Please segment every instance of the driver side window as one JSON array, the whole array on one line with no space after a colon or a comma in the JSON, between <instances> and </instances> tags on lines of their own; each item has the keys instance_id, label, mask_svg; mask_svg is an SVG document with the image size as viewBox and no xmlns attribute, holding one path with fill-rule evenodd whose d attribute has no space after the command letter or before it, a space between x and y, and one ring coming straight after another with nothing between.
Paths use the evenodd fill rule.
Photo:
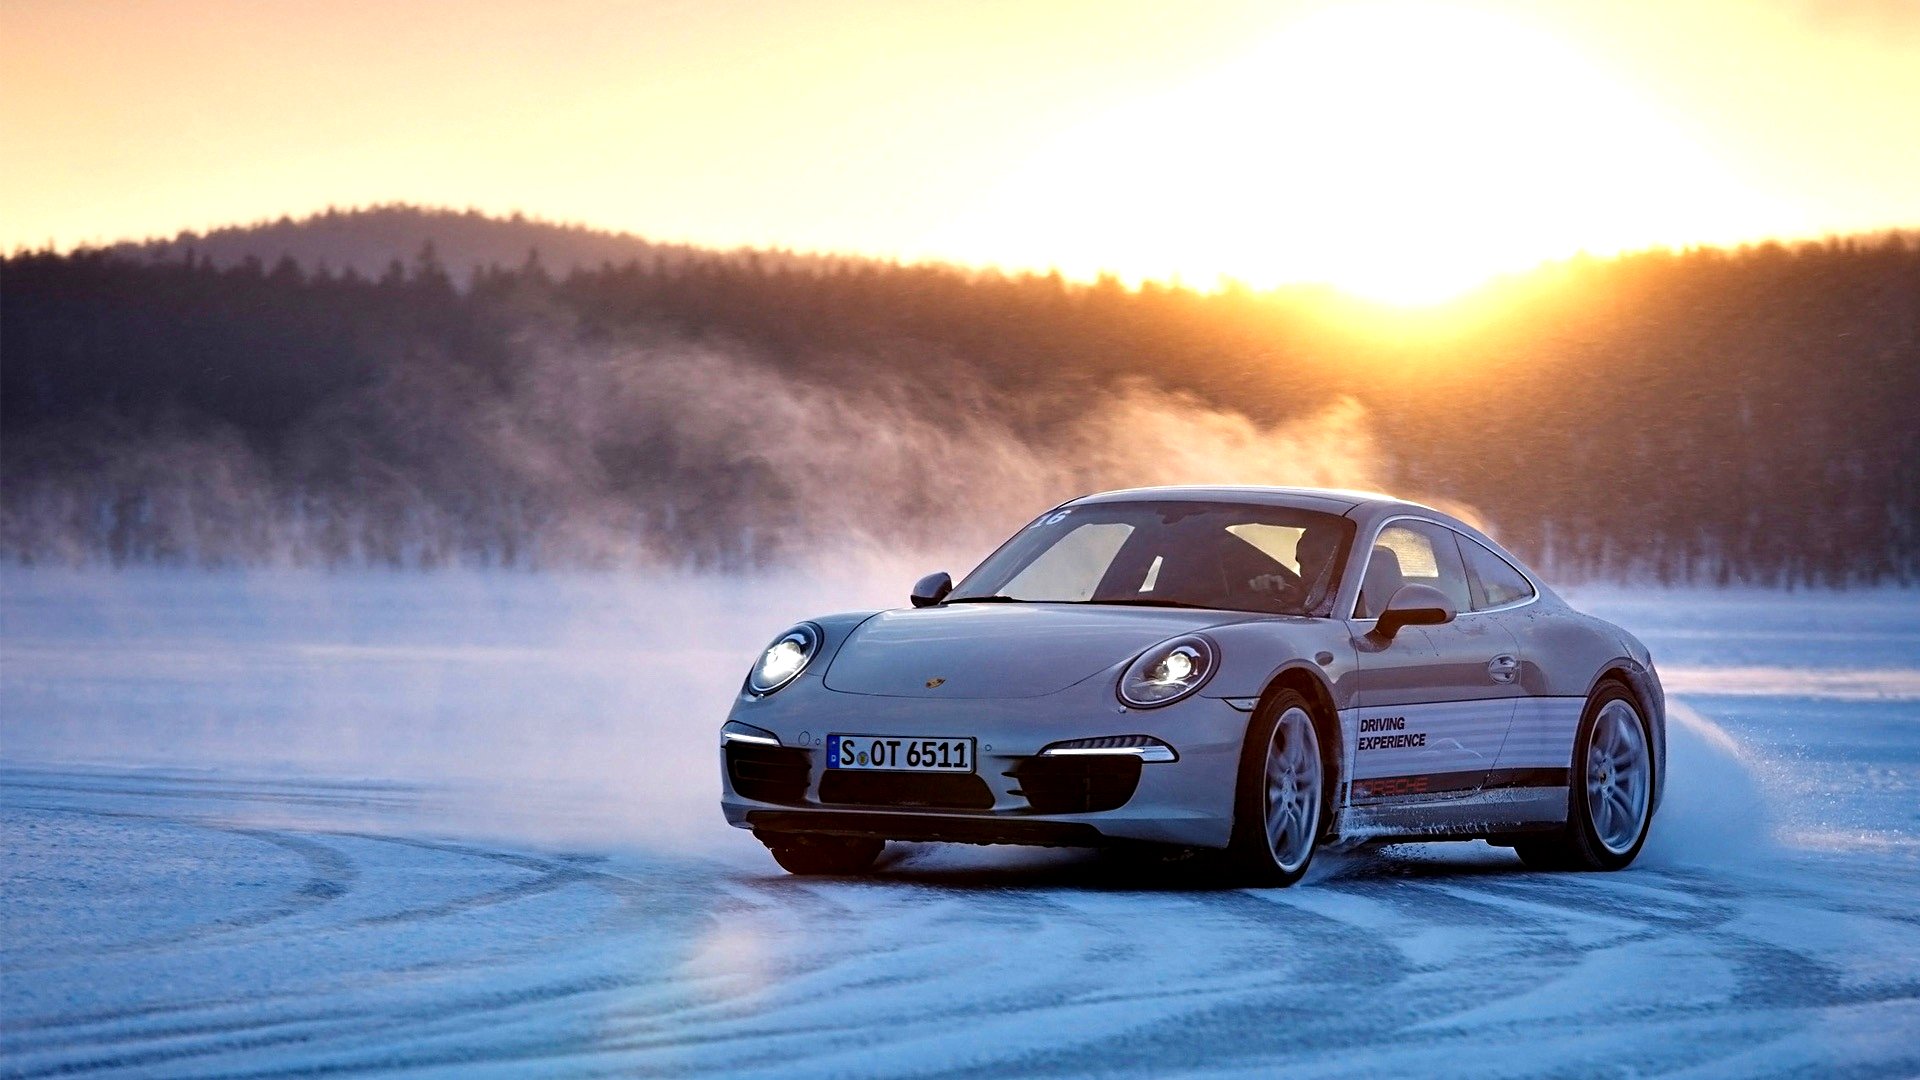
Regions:
<instances>
[{"instance_id":1,"label":"driver side window","mask_svg":"<svg viewBox=\"0 0 1920 1080\"><path fill-rule=\"evenodd\" d=\"M1435 587L1448 597L1458 612L1471 610L1469 583L1453 531L1424 522L1403 520L1392 523L1380 532L1369 555L1355 618L1377 618L1393 595L1403 584L1421 584Z\"/></svg>"}]
</instances>

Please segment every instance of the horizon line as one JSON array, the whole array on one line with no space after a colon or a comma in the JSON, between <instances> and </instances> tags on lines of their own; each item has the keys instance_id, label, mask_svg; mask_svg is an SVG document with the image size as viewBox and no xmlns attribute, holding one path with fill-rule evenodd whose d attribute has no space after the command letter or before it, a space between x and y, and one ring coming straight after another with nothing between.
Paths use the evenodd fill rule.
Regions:
<instances>
[{"instance_id":1,"label":"horizon line","mask_svg":"<svg viewBox=\"0 0 1920 1080\"><path fill-rule=\"evenodd\" d=\"M1165 275L1136 275L1105 268L1084 276L1061 268L969 263L961 260L853 250L827 250L752 243L721 245L681 239L657 239L628 229L550 217L520 208L504 211L394 200L342 206L331 202L322 208L162 233L104 241L83 241L62 245L50 240L40 245L20 244L0 253L0 260L35 255L67 256L152 248L214 238L217 234L258 232L281 224L298 227L329 218L396 212L473 218L504 225L523 224L709 256L767 255L832 265L837 262L898 268L945 270L963 277L1052 278L1088 287L1117 285L1135 294L1148 287L1206 295L1243 291L1256 293L1327 292L1364 305L1395 309L1429 309L1451 306L1502 284L1573 264L1620 261L1651 255L1684 255L1708 252L1735 254L1777 245L1788 249L1830 246L1847 241L1920 242L1920 222L1859 230L1771 234L1738 241L1659 244L1601 252L1581 250L1543 259L1525 268L1491 274L1449 298L1419 303L1395 303L1356 295L1328 281L1301 279L1258 287L1224 272L1209 286L1197 286L1176 272Z\"/></svg>"}]
</instances>

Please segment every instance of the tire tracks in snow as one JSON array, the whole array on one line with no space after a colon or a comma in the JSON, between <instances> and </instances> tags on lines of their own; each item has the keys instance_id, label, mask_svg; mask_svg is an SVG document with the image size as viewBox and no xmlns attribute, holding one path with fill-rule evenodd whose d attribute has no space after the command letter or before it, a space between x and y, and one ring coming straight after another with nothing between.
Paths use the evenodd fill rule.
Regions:
<instances>
[{"instance_id":1,"label":"tire tracks in snow","mask_svg":"<svg viewBox=\"0 0 1920 1080\"><path fill-rule=\"evenodd\" d=\"M324 944L365 969L294 980L263 993L195 996L157 985L129 1008L45 1014L0 1025L0 1073L20 1077L125 1072L267 1077L490 1066L615 1075L776 1075L914 1071L921 1075L1135 1073L1185 1069L1325 1075L1466 1068L1490 1041L1553 1041L1553 1059L1568 1070L1734 1068L1764 1046L1787 1043L1835 1009L1899 1010L1920 998L1913 978L1863 979L1759 917L1775 909L1901 926L1903 869L1886 867L1861 876L1869 886L1823 890L1804 872L1780 880L1707 868L1643 867L1615 875L1535 874L1483 849L1432 846L1328 857L1302 889L1266 892L1205 887L1178 867L1123 868L1075 857L1006 867L990 852L929 864L909 852L866 880L805 880L652 856L604 861L361 827L277 829L247 823L231 791L206 794L207 815L128 808L126 788L52 810L225 831L308 860L306 881L336 884L293 891L299 910L264 919L274 908L128 947L109 959L159 970L205 964L236 971ZM459 892L428 888L438 867L469 866ZM84 979L94 958L69 950L60 963ZM389 963L380 950L423 942L434 947Z\"/></svg>"}]
</instances>

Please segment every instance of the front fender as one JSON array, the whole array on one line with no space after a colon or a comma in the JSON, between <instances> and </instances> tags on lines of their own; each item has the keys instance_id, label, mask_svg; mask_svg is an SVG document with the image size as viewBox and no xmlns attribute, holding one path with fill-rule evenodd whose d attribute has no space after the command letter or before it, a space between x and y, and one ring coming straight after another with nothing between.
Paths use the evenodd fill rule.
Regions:
<instances>
[{"instance_id":1,"label":"front fender","mask_svg":"<svg viewBox=\"0 0 1920 1080\"><path fill-rule=\"evenodd\" d=\"M1334 620L1307 619L1271 619L1213 628L1206 632L1219 647L1220 668L1201 693L1207 696L1236 699L1258 699L1285 670L1303 669L1325 686L1336 708L1347 708L1339 688L1351 685L1358 656L1345 623Z\"/></svg>"}]
</instances>

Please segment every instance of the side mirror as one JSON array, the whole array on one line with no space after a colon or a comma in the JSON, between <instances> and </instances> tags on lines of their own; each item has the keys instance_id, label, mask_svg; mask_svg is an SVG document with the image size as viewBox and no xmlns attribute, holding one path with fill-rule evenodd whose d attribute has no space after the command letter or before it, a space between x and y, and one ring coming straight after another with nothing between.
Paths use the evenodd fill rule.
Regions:
<instances>
[{"instance_id":1,"label":"side mirror","mask_svg":"<svg viewBox=\"0 0 1920 1080\"><path fill-rule=\"evenodd\" d=\"M1457 614L1455 607L1446 595L1432 586L1417 584L1407 584L1398 589L1391 597L1385 609L1378 618L1373 635L1384 641L1391 641L1403 627L1410 625L1438 625L1453 621Z\"/></svg>"},{"instance_id":2,"label":"side mirror","mask_svg":"<svg viewBox=\"0 0 1920 1080\"><path fill-rule=\"evenodd\" d=\"M913 587L910 597L912 605L917 608L929 607L938 604L950 594L953 588L953 582L947 572L936 572L921 578Z\"/></svg>"}]
</instances>

